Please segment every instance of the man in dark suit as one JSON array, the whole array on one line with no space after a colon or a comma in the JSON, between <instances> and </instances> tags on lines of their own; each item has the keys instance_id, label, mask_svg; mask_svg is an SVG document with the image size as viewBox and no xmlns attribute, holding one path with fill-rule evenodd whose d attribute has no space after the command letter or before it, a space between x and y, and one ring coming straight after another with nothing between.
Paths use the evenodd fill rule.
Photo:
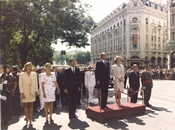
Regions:
<instances>
[{"instance_id":1,"label":"man in dark suit","mask_svg":"<svg viewBox=\"0 0 175 130\"><path fill-rule=\"evenodd\" d=\"M133 72L130 73L129 78L129 83L131 91L132 92L130 93L134 95L129 96L131 97L131 101L129 102L136 103L137 101L138 96L138 92L135 94L133 94L132 90L133 91L138 91L138 90L140 87L140 74L139 76L138 68L137 64L135 64L131 67L133 68Z\"/></svg>"},{"instance_id":2,"label":"man in dark suit","mask_svg":"<svg viewBox=\"0 0 175 130\"><path fill-rule=\"evenodd\" d=\"M70 68L66 70L65 71L64 79L65 87L65 93L67 93L68 99L68 105L69 119L71 120L77 118L77 116L75 114L77 102L78 93L80 90L81 85L80 76L80 70L76 68L75 67L75 59L71 58L70 61Z\"/></svg>"},{"instance_id":3,"label":"man in dark suit","mask_svg":"<svg viewBox=\"0 0 175 130\"><path fill-rule=\"evenodd\" d=\"M102 93L101 97L102 95L101 102L101 109L108 108L106 105L107 101L108 93L108 87L110 79L110 66L108 61L106 61L106 53L104 52L102 53L101 54L101 60L96 63L96 80L98 87L99 90L100 88Z\"/></svg>"}]
</instances>

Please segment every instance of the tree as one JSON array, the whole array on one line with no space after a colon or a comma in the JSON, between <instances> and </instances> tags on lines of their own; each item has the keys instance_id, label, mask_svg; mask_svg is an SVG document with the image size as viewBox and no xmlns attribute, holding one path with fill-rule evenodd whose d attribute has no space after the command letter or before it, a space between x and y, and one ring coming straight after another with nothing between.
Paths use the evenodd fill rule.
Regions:
<instances>
[{"instance_id":1,"label":"tree","mask_svg":"<svg viewBox=\"0 0 175 130\"><path fill-rule=\"evenodd\" d=\"M28 60L38 62L35 58L41 54L42 54L43 50L47 51L44 53L49 53L47 49L46 49L42 49L42 45L48 47L53 43L57 43L56 42L59 37L62 41L62 43L66 42L70 45L68 46L85 47L88 41L87 36L91 29L95 27L95 23L92 18L88 15L87 11L89 6L86 4L84 5L79 2L79 0L49 0L51 1L45 0L28 0L24 1L12 1L8 2L4 1L2 3L2 42L10 44L9 48L15 51L14 54L16 55L9 55L9 60L16 57L20 59L22 66ZM41 60L42 60L47 58L42 55ZM50 48L50 52L54 51ZM19 63L19 60L15 61Z\"/></svg>"},{"instance_id":2,"label":"tree","mask_svg":"<svg viewBox=\"0 0 175 130\"><path fill-rule=\"evenodd\" d=\"M57 64L60 63L64 63L65 60L67 63L69 63L69 59L71 58L75 58L77 62L77 64L88 64L89 61L90 63L90 52L89 51L85 52L80 52L82 51L75 53L77 54L71 55L63 55L59 54L54 57L55 60Z\"/></svg>"},{"instance_id":3,"label":"tree","mask_svg":"<svg viewBox=\"0 0 175 130\"><path fill-rule=\"evenodd\" d=\"M64 65L65 62L65 60L68 65L69 63L69 61L72 55L63 55L59 54L54 57L56 63L59 64Z\"/></svg>"},{"instance_id":4,"label":"tree","mask_svg":"<svg viewBox=\"0 0 175 130\"><path fill-rule=\"evenodd\" d=\"M86 52L78 52L75 54L74 55L75 60L76 59L78 64L88 64L89 61L90 63L90 52L88 51Z\"/></svg>"}]
</instances>

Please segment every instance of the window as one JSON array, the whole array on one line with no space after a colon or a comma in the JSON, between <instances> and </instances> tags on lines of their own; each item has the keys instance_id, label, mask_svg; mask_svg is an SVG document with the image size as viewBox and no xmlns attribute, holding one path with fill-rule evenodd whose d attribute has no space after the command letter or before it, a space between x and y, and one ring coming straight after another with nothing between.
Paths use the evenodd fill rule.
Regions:
<instances>
[{"instance_id":1,"label":"window","mask_svg":"<svg viewBox=\"0 0 175 130\"><path fill-rule=\"evenodd\" d=\"M160 44L161 40L160 42L160 37L158 37L158 41Z\"/></svg>"},{"instance_id":2,"label":"window","mask_svg":"<svg viewBox=\"0 0 175 130\"><path fill-rule=\"evenodd\" d=\"M138 23L138 19L137 18L133 18L132 21L134 23Z\"/></svg>"},{"instance_id":3,"label":"window","mask_svg":"<svg viewBox=\"0 0 175 130\"><path fill-rule=\"evenodd\" d=\"M146 41L148 41L148 35L146 35Z\"/></svg>"},{"instance_id":4,"label":"window","mask_svg":"<svg viewBox=\"0 0 175 130\"><path fill-rule=\"evenodd\" d=\"M148 43L146 43L146 50L148 50Z\"/></svg>"},{"instance_id":5,"label":"window","mask_svg":"<svg viewBox=\"0 0 175 130\"><path fill-rule=\"evenodd\" d=\"M156 44L154 44L154 50L156 50Z\"/></svg>"},{"instance_id":6,"label":"window","mask_svg":"<svg viewBox=\"0 0 175 130\"><path fill-rule=\"evenodd\" d=\"M160 29L158 29L158 33L160 36Z\"/></svg>"},{"instance_id":7,"label":"window","mask_svg":"<svg viewBox=\"0 0 175 130\"><path fill-rule=\"evenodd\" d=\"M154 34L156 34L157 30L156 31L156 27L154 27Z\"/></svg>"},{"instance_id":8,"label":"window","mask_svg":"<svg viewBox=\"0 0 175 130\"><path fill-rule=\"evenodd\" d=\"M148 23L148 19L146 17L145 22L147 25Z\"/></svg>"},{"instance_id":9,"label":"window","mask_svg":"<svg viewBox=\"0 0 175 130\"><path fill-rule=\"evenodd\" d=\"M173 41L175 41L175 33L173 33Z\"/></svg>"},{"instance_id":10,"label":"window","mask_svg":"<svg viewBox=\"0 0 175 130\"><path fill-rule=\"evenodd\" d=\"M158 45L158 49L160 52L161 47L160 49L160 45Z\"/></svg>"},{"instance_id":11,"label":"window","mask_svg":"<svg viewBox=\"0 0 175 130\"><path fill-rule=\"evenodd\" d=\"M154 36L154 42L156 42L156 36Z\"/></svg>"},{"instance_id":12,"label":"window","mask_svg":"<svg viewBox=\"0 0 175 130\"><path fill-rule=\"evenodd\" d=\"M155 9L157 9L157 5L155 5Z\"/></svg>"}]
</instances>

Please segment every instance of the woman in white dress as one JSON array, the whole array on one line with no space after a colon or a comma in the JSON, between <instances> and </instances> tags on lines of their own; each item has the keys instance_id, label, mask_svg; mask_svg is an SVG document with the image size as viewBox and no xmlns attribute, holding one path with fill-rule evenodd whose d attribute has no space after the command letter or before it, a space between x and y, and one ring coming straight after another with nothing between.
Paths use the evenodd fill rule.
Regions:
<instances>
[{"instance_id":1,"label":"woman in white dress","mask_svg":"<svg viewBox=\"0 0 175 130\"><path fill-rule=\"evenodd\" d=\"M46 63L45 68L46 66L46 72L42 74L41 82L42 84L42 88L44 100L44 109L46 117L46 123L48 123L48 110L49 108L50 116L50 121L54 121L52 119L53 106L53 102L55 101L55 91L57 88L57 94L60 93L60 90L58 85L56 81L56 77L55 74L50 71L51 69L51 65L50 63Z\"/></svg>"},{"instance_id":2,"label":"woman in white dress","mask_svg":"<svg viewBox=\"0 0 175 130\"><path fill-rule=\"evenodd\" d=\"M124 92L124 74L125 76L124 66L120 63L121 61L121 57L117 56L114 58L115 63L114 66L113 64L111 69L113 76L114 74L114 90L115 94L116 102L119 107L121 106L120 100L121 96L121 93L117 93L121 91L122 92Z\"/></svg>"}]
</instances>

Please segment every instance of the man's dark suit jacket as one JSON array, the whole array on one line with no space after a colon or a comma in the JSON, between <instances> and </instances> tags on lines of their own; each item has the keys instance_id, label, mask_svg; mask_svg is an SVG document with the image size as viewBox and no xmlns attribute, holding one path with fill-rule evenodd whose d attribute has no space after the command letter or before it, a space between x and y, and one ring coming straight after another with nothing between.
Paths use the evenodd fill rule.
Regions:
<instances>
[{"instance_id":1,"label":"man's dark suit jacket","mask_svg":"<svg viewBox=\"0 0 175 130\"><path fill-rule=\"evenodd\" d=\"M110 67L109 62L105 61L107 62L107 68L105 65L102 60L100 62L99 60L96 64L96 81L100 81L100 84L104 85L108 85L109 84L110 76Z\"/></svg>"},{"instance_id":2,"label":"man's dark suit jacket","mask_svg":"<svg viewBox=\"0 0 175 130\"><path fill-rule=\"evenodd\" d=\"M78 92L78 88L82 87L81 86L81 85L80 70L76 68L75 69L75 73L72 72L71 68L70 68L66 70L65 69L64 80L65 86L64 86L66 90L67 88L68 93L71 92L76 92L74 91Z\"/></svg>"},{"instance_id":3,"label":"man's dark suit jacket","mask_svg":"<svg viewBox=\"0 0 175 130\"><path fill-rule=\"evenodd\" d=\"M139 72L135 72L138 74L136 75L134 71L130 73L129 78L129 82L130 88L131 88L135 91L139 89L140 83L140 77Z\"/></svg>"}]
</instances>

